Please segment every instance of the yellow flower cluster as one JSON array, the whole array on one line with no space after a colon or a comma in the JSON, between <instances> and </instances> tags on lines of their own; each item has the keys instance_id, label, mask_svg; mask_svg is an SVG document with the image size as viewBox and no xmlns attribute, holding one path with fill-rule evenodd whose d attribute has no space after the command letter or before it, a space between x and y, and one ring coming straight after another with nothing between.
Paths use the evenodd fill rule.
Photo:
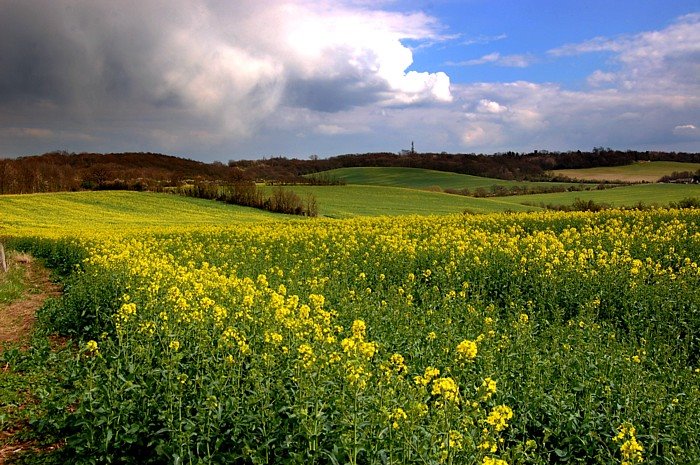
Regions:
<instances>
[{"instance_id":1,"label":"yellow flower cluster","mask_svg":"<svg viewBox=\"0 0 700 465\"><path fill-rule=\"evenodd\" d=\"M440 375L440 370L431 366L427 366L425 370L423 375L418 375L414 377L414 381L417 385L426 386L435 378Z\"/></svg>"},{"instance_id":2,"label":"yellow flower cluster","mask_svg":"<svg viewBox=\"0 0 700 465\"><path fill-rule=\"evenodd\" d=\"M98 343L94 340L89 340L86 344L86 349L89 354L94 355L99 355Z\"/></svg>"},{"instance_id":3,"label":"yellow flower cluster","mask_svg":"<svg viewBox=\"0 0 700 465\"><path fill-rule=\"evenodd\" d=\"M408 418L406 412L401 408L396 408L392 413L390 418L392 421L392 425L393 429L399 429L400 425L400 421L401 422L405 421Z\"/></svg>"},{"instance_id":4,"label":"yellow flower cluster","mask_svg":"<svg viewBox=\"0 0 700 465\"><path fill-rule=\"evenodd\" d=\"M459 387L453 378L447 377L442 378L438 378L433 381L431 394L435 396L440 396L447 403L459 404Z\"/></svg>"},{"instance_id":5,"label":"yellow flower cluster","mask_svg":"<svg viewBox=\"0 0 700 465\"><path fill-rule=\"evenodd\" d=\"M508 463L504 460L487 456L483 458L482 465L508 465Z\"/></svg>"},{"instance_id":6,"label":"yellow flower cluster","mask_svg":"<svg viewBox=\"0 0 700 465\"><path fill-rule=\"evenodd\" d=\"M621 465L633 465L641 463L644 461L643 456L644 447L637 441L636 434L636 429L631 423L623 423L618 428L618 434L612 439L616 442L620 442L621 461Z\"/></svg>"},{"instance_id":7,"label":"yellow flower cluster","mask_svg":"<svg viewBox=\"0 0 700 465\"><path fill-rule=\"evenodd\" d=\"M507 421L513 418L513 412L511 408L505 405L500 405L493 408L489 414L486 420L488 424L493 426L495 431L498 432L502 431L508 426Z\"/></svg>"},{"instance_id":8,"label":"yellow flower cluster","mask_svg":"<svg viewBox=\"0 0 700 465\"><path fill-rule=\"evenodd\" d=\"M476 358L477 354L477 343L473 341L469 340L465 340L458 344L456 349L457 357L458 361L462 363L467 362L471 362Z\"/></svg>"},{"instance_id":9,"label":"yellow flower cluster","mask_svg":"<svg viewBox=\"0 0 700 465\"><path fill-rule=\"evenodd\" d=\"M477 394L482 401L485 401L491 398L491 396L497 392L497 382L491 378L487 376L483 381L481 385L477 390Z\"/></svg>"}]
</instances>

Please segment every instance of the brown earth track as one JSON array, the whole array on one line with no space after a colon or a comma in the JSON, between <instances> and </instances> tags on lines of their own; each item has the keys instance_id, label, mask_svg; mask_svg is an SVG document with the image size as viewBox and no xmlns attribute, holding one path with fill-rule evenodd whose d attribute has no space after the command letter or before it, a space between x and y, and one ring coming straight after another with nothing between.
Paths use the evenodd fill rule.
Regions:
<instances>
[{"instance_id":1,"label":"brown earth track","mask_svg":"<svg viewBox=\"0 0 700 465\"><path fill-rule=\"evenodd\" d=\"M21 266L26 267L26 281L28 285L28 289L21 298L4 307L0 306L0 347L7 343L26 342L31 334L35 321L35 314L47 298L60 296L60 287L51 281L49 271L35 262L29 256L18 255L13 266Z\"/></svg>"},{"instance_id":2,"label":"brown earth track","mask_svg":"<svg viewBox=\"0 0 700 465\"><path fill-rule=\"evenodd\" d=\"M13 257L9 266L18 266L25 267L25 281L27 288L22 297L8 305L0 305L0 353L7 347L19 347L26 349L31 337L36 319L35 315L37 310L41 307L47 298L59 296L61 292L60 287L51 281L49 271L26 255L18 254ZM17 424L0 432L0 465L10 463L21 454L32 450L45 452L61 446L59 444L40 447L33 441L22 441L15 438L28 425L24 424ZM11 371L12 367L6 365L0 367L0 377L4 373ZM28 392L27 402L31 402L31 396ZM61 345L61 340L56 342Z\"/></svg>"}]
</instances>

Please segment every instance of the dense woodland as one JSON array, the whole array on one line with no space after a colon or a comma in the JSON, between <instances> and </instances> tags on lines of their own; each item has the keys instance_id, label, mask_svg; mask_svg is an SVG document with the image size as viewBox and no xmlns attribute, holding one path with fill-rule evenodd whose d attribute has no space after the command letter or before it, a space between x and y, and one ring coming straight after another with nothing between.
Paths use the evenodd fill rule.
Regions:
<instances>
[{"instance_id":1,"label":"dense woodland","mask_svg":"<svg viewBox=\"0 0 700 465\"><path fill-rule=\"evenodd\" d=\"M405 152L401 154L387 153L347 154L323 159L313 156L306 160L281 157L237 161L206 163L157 153L112 153L108 154L52 152L37 156L28 156L10 159L0 159L0 194L12 194L103 189L160 190L185 184L210 183L230 184L242 181L277 183L332 183L333 179L310 180L303 175L344 167L414 167L510 180L558 180L547 171L557 169L626 165L638 161L667 161L700 162L700 153L618 151L604 148L596 148L589 152L558 152L536 151L532 153L518 153L512 152L490 155Z\"/></svg>"}]
</instances>

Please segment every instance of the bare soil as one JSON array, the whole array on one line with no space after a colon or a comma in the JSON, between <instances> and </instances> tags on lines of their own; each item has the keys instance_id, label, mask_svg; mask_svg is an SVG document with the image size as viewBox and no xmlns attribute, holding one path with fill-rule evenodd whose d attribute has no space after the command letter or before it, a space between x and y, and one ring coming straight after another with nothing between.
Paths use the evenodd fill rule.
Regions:
<instances>
[{"instance_id":1,"label":"bare soil","mask_svg":"<svg viewBox=\"0 0 700 465\"><path fill-rule=\"evenodd\" d=\"M60 287L51 281L49 271L28 256L19 254L12 257L9 265L25 267L25 281L27 285L27 289L21 298L7 305L0 305L0 353L8 346L18 346L26 348L30 340L36 319L34 315L48 297L60 296ZM33 441L24 441L16 438L28 425L21 423L12 426L0 432L0 464L10 463L21 454L30 451L47 451L61 446L59 444L40 447ZM0 367L0 376L13 368L6 365ZM32 402L31 397L28 392L27 402ZM63 341L53 341L59 345Z\"/></svg>"},{"instance_id":2,"label":"bare soil","mask_svg":"<svg viewBox=\"0 0 700 465\"><path fill-rule=\"evenodd\" d=\"M20 299L5 306L0 306L0 348L7 343L25 342L29 339L35 323L35 313L43 304L48 297L60 296L60 287L51 281L49 271L27 256L18 255L11 266L21 266L26 267L26 281L28 285L28 289Z\"/></svg>"}]
</instances>

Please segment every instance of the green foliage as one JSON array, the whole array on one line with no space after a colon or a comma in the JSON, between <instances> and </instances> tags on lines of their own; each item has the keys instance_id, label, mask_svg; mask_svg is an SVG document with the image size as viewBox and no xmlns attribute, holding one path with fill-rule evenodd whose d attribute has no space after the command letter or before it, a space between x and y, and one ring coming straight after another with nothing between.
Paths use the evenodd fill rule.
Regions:
<instances>
[{"instance_id":1,"label":"green foliage","mask_svg":"<svg viewBox=\"0 0 700 465\"><path fill-rule=\"evenodd\" d=\"M71 431L68 420L70 416L69 410L76 400L75 394L68 379L74 359L70 349L53 347L49 339L43 336L35 336L31 341L28 348L6 347L0 353L0 364L4 368L0 373L0 429L3 433L0 445L11 450L13 444L20 443L25 452L11 456L12 463L23 464L60 464L74 461L71 457L65 455L61 449L50 453L41 451L55 449L56 444L60 445L66 434Z\"/></svg>"},{"instance_id":2,"label":"green foliage","mask_svg":"<svg viewBox=\"0 0 700 465\"><path fill-rule=\"evenodd\" d=\"M677 202L673 202L670 204L672 208L677 208L681 209L690 208L700 208L700 198L692 197L687 197Z\"/></svg>"},{"instance_id":3,"label":"green foliage","mask_svg":"<svg viewBox=\"0 0 700 465\"><path fill-rule=\"evenodd\" d=\"M60 277L67 277L76 270L87 256L87 252L84 247L74 240L65 238L56 240L36 237L14 237L8 240L8 246L15 250L28 253L34 257L42 259L47 266Z\"/></svg>"},{"instance_id":4,"label":"green foliage","mask_svg":"<svg viewBox=\"0 0 700 465\"><path fill-rule=\"evenodd\" d=\"M123 289L115 277L107 274L92 276L88 283L79 272L64 281L64 297L60 299L49 299L42 308L38 311L37 316L42 331L48 333L56 333L80 339L84 338L91 339L97 338L104 333L109 333L114 331L111 317L118 307L118 297L123 294Z\"/></svg>"}]
</instances>

